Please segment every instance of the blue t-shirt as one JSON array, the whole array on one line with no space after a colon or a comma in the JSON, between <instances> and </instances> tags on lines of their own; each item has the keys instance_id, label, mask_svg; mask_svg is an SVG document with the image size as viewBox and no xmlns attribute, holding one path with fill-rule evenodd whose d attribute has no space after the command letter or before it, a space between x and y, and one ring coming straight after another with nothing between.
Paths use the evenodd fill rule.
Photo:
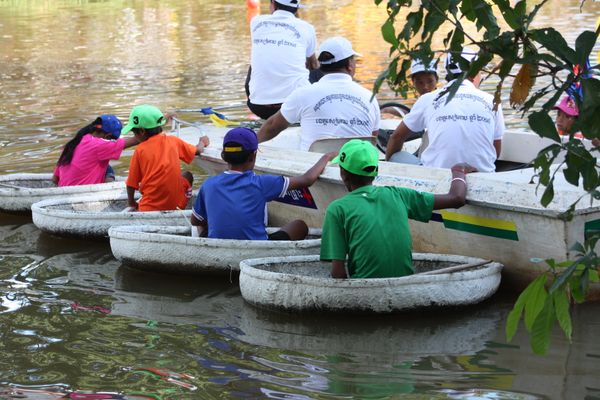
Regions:
<instances>
[{"instance_id":1,"label":"blue t-shirt","mask_svg":"<svg viewBox=\"0 0 600 400\"><path fill-rule=\"evenodd\" d=\"M208 238L259 240L266 240L266 203L278 197L284 197L289 184L289 179L283 176L263 175L257 175L252 171L243 172L227 171L225 173L209 178L203 183L200 189L192 212L197 219L208 221Z\"/></svg>"}]
</instances>

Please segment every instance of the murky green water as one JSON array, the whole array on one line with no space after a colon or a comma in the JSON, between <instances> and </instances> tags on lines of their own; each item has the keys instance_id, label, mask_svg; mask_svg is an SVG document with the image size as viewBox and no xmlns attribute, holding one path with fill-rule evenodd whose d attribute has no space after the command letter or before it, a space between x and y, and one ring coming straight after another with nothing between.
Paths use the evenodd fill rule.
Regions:
<instances>
[{"instance_id":1,"label":"murky green water","mask_svg":"<svg viewBox=\"0 0 600 400\"><path fill-rule=\"evenodd\" d=\"M551 353L545 357L532 356L524 332L520 331L512 344L505 344L503 326L515 294L503 292L481 305L460 310L379 317L290 315L259 311L242 302L237 284L228 278L182 277L142 273L123 267L112 257L108 244L56 238L40 233L28 218L0 214L0 398L53 399L71 392L71 398L84 398L86 392L116 392L131 398L194 399L223 398L331 399L336 398L468 398L519 399L523 398L584 399L600 398L600 305L592 304L577 308L574 315L575 336L570 345L558 330L553 337ZM80 127L101 113L114 113L125 118L133 105L148 101L164 109L221 105L243 101L243 83L249 58L248 15L244 0L147 1L0 0L0 174L15 172L47 172L54 164L62 145ZM383 68L388 48L377 33L385 12L367 0L322 0L302 14L316 26L319 39L339 33L351 39L363 56L357 78L368 87ZM550 1L539 22L556 27L572 41L582 29L592 29L600 10L600 4L588 1L580 14L578 1ZM507 119L512 127L525 126L519 116L507 110ZM231 115L244 118L246 110L232 110ZM126 173L127 156L116 169Z\"/></svg>"}]
</instances>

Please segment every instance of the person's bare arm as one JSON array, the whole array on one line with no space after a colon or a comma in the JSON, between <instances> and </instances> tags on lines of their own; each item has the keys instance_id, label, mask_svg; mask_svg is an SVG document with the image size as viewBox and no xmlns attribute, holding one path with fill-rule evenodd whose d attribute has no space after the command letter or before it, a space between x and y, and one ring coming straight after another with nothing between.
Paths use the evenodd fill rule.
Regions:
<instances>
[{"instance_id":1,"label":"person's bare arm","mask_svg":"<svg viewBox=\"0 0 600 400\"><path fill-rule=\"evenodd\" d=\"M411 130L402 122L401 122L390 137L387 144L385 160L389 160L393 154L397 152L402 150L403 145L408 136L411 134Z\"/></svg>"},{"instance_id":2,"label":"person's bare arm","mask_svg":"<svg viewBox=\"0 0 600 400\"><path fill-rule=\"evenodd\" d=\"M379 134L379 130L376 130L372 131L372 136L377 137Z\"/></svg>"},{"instance_id":3,"label":"person's bare arm","mask_svg":"<svg viewBox=\"0 0 600 400\"><path fill-rule=\"evenodd\" d=\"M500 139L496 140L494 140L493 144L496 151L497 158L499 158L500 154L501 154L501 150L502 140Z\"/></svg>"},{"instance_id":4,"label":"person's bare arm","mask_svg":"<svg viewBox=\"0 0 600 400\"><path fill-rule=\"evenodd\" d=\"M348 278L345 267L345 261L343 260L332 260L332 264L331 275L332 278L340 279L344 279Z\"/></svg>"},{"instance_id":5,"label":"person's bare arm","mask_svg":"<svg viewBox=\"0 0 600 400\"><path fill-rule=\"evenodd\" d=\"M268 118L264 125L262 126L257 135L259 143L267 141L272 139L276 137L279 133L285 129L290 125L288 121L284 118L279 110L277 113Z\"/></svg>"},{"instance_id":6,"label":"person's bare arm","mask_svg":"<svg viewBox=\"0 0 600 400\"><path fill-rule=\"evenodd\" d=\"M136 189L132 187L128 186L127 186L128 206L133 208L137 210L138 208L138 204L135 200L135 193Z\"/></svg>"},{"instance_id":7,"label":"person's bare arm","mask_svg":"<svg viewBox=\"0 0 600 400\"><path fill-rule=\"evenodd\" d=\"M134 136L129 137L125 138L124 137L125 143L125 144L124 148L128 148L136 145L140 143L138 139Z\"/></svg>"},{"instance_id":8,"label":"person's bare arm","mask_svg":"<svg viewBox=\"0 0 600 400\"><path fill-rule=\"evenodd\" d=\"M308 170L304 174L300 176L292 177L289 179L289 183L288 190L309 187L316 181L327 165L327 163L337 156L338 152L330 152L325 154Z\"/></svg>"},{"instance_id":9,"label":"person's bare arm","mask_svg":"<svg viewBox=\"0 0 600 400\"><path fill-rule=\"evenodd\" d=\"M196 155L200 155L203 152L204 148L208 146L210 142L209 137L205 135L205 136L200 137L200 138L196 147Z\"/></svg>"},{"instance_id":10,"label":"person's bare arm","mask_svg":"<svg viewBox=\"0 0 600 400\"><path fill-rule=\"evenodd\" d=\"M458 208L462 207L466 201L467 186L466 179L466 174L472 172L476 172L476 169L469 165L463 163L461 164L456 164L451 168L453 181L452 181L448 194L438 195L434 195L434 204L433 209Z\"/></svg>"},{"instance_id":11,"label":"person's bare arm","mask_svg":"<svg viewBox=\"0 0 600 400\"><path fill-rule=\"evenodd\" d=\"M208 224L206 220L202 220L198 219L195 215L192 214L191 219L191 224L193 228L197 229L198 235L200 237L206 237L208 232Z\"/></svg>"},{"instance_id":12,"label":"person's bare arm","mask_svg":"<svg viewBox=\"0 0 600 400\"><path fill-rule=\"evenodd\" d=\"M319 68L320 66L315 53L309 57L306 58L306 68L309 70L314 70Z\"/></svg>"}]
</instances>

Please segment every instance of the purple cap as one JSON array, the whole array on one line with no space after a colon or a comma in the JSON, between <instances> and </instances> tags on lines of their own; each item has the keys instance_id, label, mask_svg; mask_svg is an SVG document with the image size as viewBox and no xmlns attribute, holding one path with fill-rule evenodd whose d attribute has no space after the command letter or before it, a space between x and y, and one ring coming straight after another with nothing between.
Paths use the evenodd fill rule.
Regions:
<instances>
[{"instance_id":1,"label":"purple cap","mask_svg":"<svg viewBox=\"0 0 600 400\"><path fill-rule=\"evenodd\" d=\"M102 115L99 118L100 124L99 128L108 133L112 135L114 139L118 139L121 134L122 124L118 118L114 115Z\"/></svg>"},{"instance_id":2,"label":"purple cap","mask_svg":"<svg viewBox=\"0 0 600 400\"><path fill-rule=\"evenodd\" d=\"M251 129L243 127L238 127L232 129L226 133L223 142L223 151L226 152L254 151L258 149L258 141L256 133ZM228 143L236 143L238 146L224 146Z\"/></svg>"},{"instance_id":3,"label":"purple cap","mask_svg":"<svg viewBox=\"0 0 600 400\"><path fill-rule=\"evenodd\" d=\"M561 110L562 111L569 116L576 117L579 115L578 107L577 106L574 100L569 96L565 96L561 101L559 104L554 106L553 109Z\"/></svg>"}]
</instances>

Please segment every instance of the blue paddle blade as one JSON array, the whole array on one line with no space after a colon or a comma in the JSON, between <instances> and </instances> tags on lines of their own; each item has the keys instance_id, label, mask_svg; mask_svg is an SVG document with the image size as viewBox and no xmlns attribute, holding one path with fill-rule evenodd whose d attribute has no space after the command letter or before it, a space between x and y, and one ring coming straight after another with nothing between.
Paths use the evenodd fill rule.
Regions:
<instances>
[{"instance_id":1,"label":"blue paddle blade","mask_svg":"<svg viewBox=\"0 0 600 400\"><path fill-rule=\"evenodd\" d=\"M201 107L200 112L205 115L209 115L213 114L220 118L221 119L225 120L228 118L223 114L219 113L213 110L212 107L205 107L207 108L202 108Z\"/></svg>"}]
</instances>

